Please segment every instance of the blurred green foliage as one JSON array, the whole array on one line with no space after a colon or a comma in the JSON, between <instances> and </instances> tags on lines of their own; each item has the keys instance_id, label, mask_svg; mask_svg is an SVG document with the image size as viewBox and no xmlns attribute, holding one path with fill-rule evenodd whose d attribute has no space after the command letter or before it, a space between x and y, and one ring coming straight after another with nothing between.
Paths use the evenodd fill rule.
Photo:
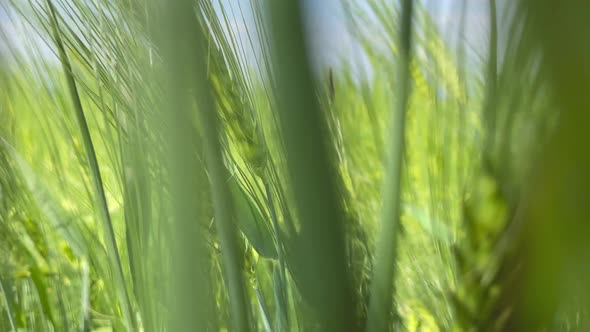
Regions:
<instances>
[{"instance_id":1,"label":"blurred green foliage","mask_svg":"<svg viewBox=\"0 0 590 332\"><path fill-rule=\"evenodd\" d=\"M442 31L421 1L341 0L345 23L357 54L316 73L303 1L215 1L11 0L1 3L3 27L0 64L0 331L554 331L587 331L589 327L587 220L590 160L586 151L590 83L587 4L572 0L487 1L489 28L485 50L469 50L465 17L470 2L463 0L457 31ZM449 43L448 33L457 34L456 45Z\"/></svg>"}]
</instances>

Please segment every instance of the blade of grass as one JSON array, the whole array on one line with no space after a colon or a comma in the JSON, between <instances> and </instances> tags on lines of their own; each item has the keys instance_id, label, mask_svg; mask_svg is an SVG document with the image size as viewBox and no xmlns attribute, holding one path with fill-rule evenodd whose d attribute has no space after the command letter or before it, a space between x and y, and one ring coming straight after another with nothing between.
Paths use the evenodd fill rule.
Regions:
<instances>
[{"instance_id":1,"label":"blade of grass","mask_svg":"<svg viewBox=\"0 0 590 332\"><path fill-rule=\"evenodd\" d=\"M276 73L279 111L284 135L288 168L301 227L301 231L293 249L294 261L299 270L300 290L310 302L323 326L323 331L353 331L361 329L355 317L354 306L354 296L352 292L349 272L346 265L342 207L337 198L337 190L332 171L336 170L330 158L326 123L314 91L302 23L302 1L273 1L271 5L271 20L273 28L274 66Z\"/></svg>"},{"instance_id":2,"label":"blade of grass","mask_svg":"<svg viewBox=\"0 0 590 332\"><path fill-rule=\"evenodd\" d=\"M489 151L494 146L496 136L493 136L496 130L496 109L495 104L496 100L497 80L497 58L498 36L496 0L489 0L490 26L489 46L488 69L486 85L487 85L486 107L484 115L488 126L487 130L485 151Z\"/></svg>"},{"instance_id":3,"label":"blade of grass","mask_svg":"<svg viewBox=\"0 0 590 332\"><path fill-rule=\"evenodd\" d=\"M135 329L135 324L132 315L133 312L124 276L123 269L114 231L106 199L99 166L95 152L94 147L74 77L71 64L62 40L54 6L51 0L46 1L50 15L50 19L54 37L64 71L75 112L77 121L82 138L85 153L92 177L94 191L98 211L103 227L112 267L115 277L118 290L118 294L124 320L128 328Z\"/></svg>"},{"instance_id":4,"label":"blade of grass","mask_svg":"<svg viewBox=\"0 0 590 332\"><path fill-rule=\"evenodd\" d=\"M395 292L394 284L397 255L397 239L401 213L401 180L404 150L405 118L410 91L410 68L413 0L403 0L401 13L400 42L398 65L399 85L398 100L392 116L391 131L392 135L389 150L386 154L388 159L383 192L383 202L380 238L378 240L372 284L367 326L367 332L387 331L390 327L393 308L393 299Z\"/></svg>"},{"instance_id":5,"label":"blade of grass","mask_svg":"<svg viewBox=\"0 0 590 332\"><path fill-rule=\"evenodd\" d=\"M171 230L168 235L170 262L169 266L170 286L166 289L165 302L170 308L166 322L168 331L183 331L206 330L212 320L213 307L210 302L210 282L209 278L210 256L201 231L202 213L199 209L202 205L197 203L206 199L206 193L200 189L205 183L203 171L198 159L202 153L200 146L201 140L196 126L191 91L196 88L192 76L194 72L194 60L199 57L194 45L195 35L199 28L196 22L192 4L188 1L174 1L169 3L161 2L162 12L152 14L156 18L160 18L160 34L159 49L162 55L163 66L161 74L163 81L163 97L159 105L160 110L156 121L163 121L162 132L164 150L161 156L169 183ZM165 262L160 263L165 266Z\"/></svg>"},{"instance_id":6,"label":"blade of grass","mask_svg":"<svg viewBox=\"0 0 590 332\"><path fill-rule=\"evenodd\" d=\"M226 276L228 280L230 299L230 305L234 327L238 331L250 331L249 319L250 313L243 280L241 252L234 223L232 222L233 206L232 199L226 179L230 177L223 162L222 147L218 133L219 127L219 116L215 109L211 93L211 87L207 84L208 80L206 70L206 64L202 55L205 54L205 40L203 35L199 34L197 38L200 55L196 70L197 81L199 86L197 90L198 116L203 130L205 157L210 180L216 225L220 235L220 241Z\"/></svg>"},{"instance_id":7,"label":"blade of grass","mask_svg":"<svg viewBox=\"0 0 590 332\"><path fill-rule=\"evenodd\" d=\"M10 301L8 297L10 293L5 290L4 287L2 280L0 278L0 292L2 295L5 305L6 312L11 328L13 332L19 331L18 330L15 323L14 316L14 315L11 308L11 303L15 301Z\"/></svg>"},{"instance_id":8,"label":"blade of grass","mask_svg":"<svg viewBox=\"0 0 590 332\"><path fill-rule=\"evenodd\" d=\"M278 273L276 273L277 268L274 269L273 275L276 275L275 285L283 286L278 288L276 293L277 321L277 330L282 330L284 326L290 326L289 321L289 311L287 300L286 302L288 287L286 280L286 272L287 274L285 256L283 250L283 244L285 243L282 236L273 200L272 192L268 183L265 186L267 199L277 243L277 255L279 265L278 269Z\"/></svg>"},{"instance_id":9,"label":"blade of grass","mask_svg":"<svg viewBox=\"0 0 590 332\"><path fill-rule=\"evenodd\" d=\"M262 321L262 325L264 326L264 330L268 332L272 332L271 324L270 321L269 317L270 317L268 308L265 300L264 297L261 292L260 286L257 286L255 290L259 306L259 309L261 313Z\"/></svg>"},{"instance_id":10,"label":"blade of grass","mask_svg":"<svg viewBox=\"0 0 590 332\"><path fill-rule=\"evenodd\" d=\"M192 201L197 193L198 187L187 186L185 176L199 168L200 164L195 155L193 144L200 142L204 144L203 153L210 182L215 222L218 229L225 274L230 301L230 313L233 323L233 329L237 331L249 331L249 309L243 282L241 254L235 226L232 220L232 201L226 181L229 177L222 158L222 147L218 133L219 120L214 105L206 69L206 44L202 29L200 11L195 18L195 7L191 0L162 3L165 8L163 25L164 33L161 46L166 67L166 90L170 103L167 116L170 123L167 134L170 146L172 187L176 213L176 236L180 238L175 254L179 263L194 261L194 250L201 250L196 253L199 259L205 259L204 248L195 248L195 240L186 236L186 228L200 216L195 214ZM186 276L176 280L182 285L174 285L173 302L177 311L172 313L171 330L190 331L196 329L203 329L213 317L206 314L209 308L203 308L210 299L202 299L210 287L199 286L196 295L186 291L186 287L191 288L195 281ZM180 270L173 273L193 274L202 272L187 270L187 267L176 265ZM196 100L197 115L195 120L190 112ZM199 282L207 282L205 274L198 274ZM199 134L193 125L198 119ZM193 306L199 306L196 315ZM187 252L184 248L194 248Z\"/></svg>"},{"instance_id":11,"label":"blade of grass","mask_svg":"<svg viewBox=\"0 0 590 332\"><path fill-rule=\"evenodd\" d=\"M561 303L567 302L576 294L588 294L588 285L583 276L588 276L588 245L587 236L590 231L587 220L589 213L587 201L590 185L590 157L586 143L590 141L590 114L590 96L586 88L590 85L590 75L586 68L590 54L590 44L587 38L590 28L586 15L590 6L584 2L574 1L522 0L519 16L527 20L526 49L541 51L542 60L537 73L551 85L551 96L557 107L554 111L559 113L559 122L552 136L539 153L537 162L525 193L526 205L523 212L524 228L520 241L524 254L524 275L513 295L519 297L521 301L515 309L515 318L507 327L512 330L532 331L552 324ZM575 330L588 331L588 323L583 318ZM587 309L590 301L582 296L582 308Z\"/></svg>"}]
</instances>

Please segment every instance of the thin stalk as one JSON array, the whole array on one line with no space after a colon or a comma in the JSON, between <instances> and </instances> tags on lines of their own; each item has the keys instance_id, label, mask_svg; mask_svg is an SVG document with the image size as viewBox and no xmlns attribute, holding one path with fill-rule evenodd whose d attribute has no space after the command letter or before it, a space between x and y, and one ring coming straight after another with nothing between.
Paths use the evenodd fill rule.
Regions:
<instances>
[{"instance_id":1,"label":"thin stalk","mask_svg":"<svg viewBox=\"0 0 590 332\"><path fill-rule=\"evenodd\" d=\"M90 300L89 269L89 266L86 258L81 258L81 275L82 283L81 310L81 324L83 332L90 332L91 330Z\"/></svg>"},{"instance_id":2,"label":"thin stalk","mask_svg":"<svg viewBox=\"0 0 590 332\"><path fill-rule=\"evenodd\" d=\"M233 204L226 181L229 176L222 159L222 147L218 133L219 120L207 87L201 87L199 102L199 121L202 125L205 142L205 157L210 180L216 225L220 236L220 242L225 273L228 280L232 317L234 326L237 331L249 331L249 311L246 298L246 292L243 281L242 270L242 261L240 257L240 248L234 223L232 222ZM205 69L199 79L207 80Z\"/></svg>"},{"instance_id":3,"label":"thin stalk","mask_svg":"<svg viewBox=\"0 0 590 332\"><path fill-rule=\"evenodd\" d=\"M282 287L280 289L280 296L277 306L277 310L281 313L276 317L281 319L277 319L277 330L282 330L283 326L290 326L289 322L288 307L286 301L287 297L286 294L287 290L285 257L283 251L283 246L284 242L282 238L281 230L279 225L277 216L273 201L272 192L269 184L268 177L265 180L265 186L268 205L270 212L274 230L275 232L277 248L277 253L279 264L279 280ZM282 317L283 313L285 321L283 325Z\"/></svg>"},{"instance_id":4,"label":"thin stalk","mask_svg":"<svg viewBox=\"0 0 590 332\"><path fill-rule=\"evenodd\" d=\"M211 92L212 88L208 83L207 68L204 55L206 51L206 40L200 28L196 38L198 56L194 63L195 69L196 92L199 122L203 131L205 159L210 181L216 226L218 230L225 272L229 288L230 304L230 310L235 331L250 331L249 317L251 312L246 297L247 292L243 281L241 252L235 225L232 219L234 214L232 198L226 181L230 176L224 164L222 143L219 134L220 119L215 107Z\"/></svg>"},{"instance_id":5,"label":"thin stalk","mask_svg":"<svg viewBox=\"0 0 590 332\"><path fill-rule=\"evenodd\" d=\"M497 84L497 42L498 38L497 23L497 13L496 0L489 0L490 24L490 28L488 66L487 88L488 88L485 107L485 119L487 123L486 145L484 151L489 151L493 154L492 148L494 147L496 124L496 111L495 107Z\"/></svg>"},{"instance_id":6,"label":"thin stalk","mask_svg":"<svg viewBox=\"0 0 590 332\"><path fill-rule=\"evenodd\" d=\"M135 330L135 323L131 316L133 312L125 280L121 261L114 231L109 211L100 170L92 140L73 73L71 64L63 43L54 6L51 0L46 0L49 10L52 29L65 75L82 139L87 161L90 168L95 193L94 198L95 198L106 239L106 243L109 251L109 256L115 277L119 299L125 323L130 330Z\"/></svg>"},{"instance_id":7,"label":"thin stalk","mask_svg":"<svg viewBox=\"0 0 590 332\"><path fill-rule=\"evenodd\" d=\"M394 282L395 278L395 266L397 259L397 239L401 213L401 179L404 150L405 118L410 91L410 69L412 22L412 15L413 7L412 0L403 0L402 4L400 36L400 48L397 71L399 75L399 91L397 103L392 118L391 128L392 140L387 155L388 160L383 191L382 227L376 253L375 270L372 283L367 326L368 332L387 331L391 325L391 316L393 309L393 299L395 292Z\"/></svg>"},{"instance_id":8,"label":"thin stalk","mask_svg":"<svg viewBox=\"0 0 590 332\"><path fill-rule=\"evenodd\" d=\"M459 114L458 127L459 130L456 131L456 139L459 144L463 140L468 138L464 136L468 133L467 127L467 111L466 102L468 99L468 87L466 81L466 63L465 44L467 43L465 35L466 19L466 15L468 3L467 0L462 0L460 21L457 36L457 64L458 70L457 74L460 86L463 92L458 99L457 106ZM463 191L465 183L467 164L464 160L465 150L458 146L457 161L456 167L457 173L457 179L459 183L460 190Z\"/></svg>"}]
</instances>

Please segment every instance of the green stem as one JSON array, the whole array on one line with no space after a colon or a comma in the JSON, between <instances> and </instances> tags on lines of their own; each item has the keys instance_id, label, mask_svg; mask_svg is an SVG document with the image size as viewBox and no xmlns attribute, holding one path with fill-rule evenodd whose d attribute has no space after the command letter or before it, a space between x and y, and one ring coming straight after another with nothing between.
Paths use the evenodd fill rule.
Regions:
<instances>
[{"instance_id":1,"label":"green stem","mask_svg":"<svg viewBox=\"0 0 590 332\"><path fill-rule=\"evenodd\" d=\"M490 31L488 69L488 77L487 82L488 88L485 107L485 119L487 122L486 144L485 149L486 153L493 155L493 150L495 138L496 124L496 111L495 107L497 84L497 42L498 38L497 23L497 15L496 0L489 0L490 22Z\"/></svg>"},{"instance_id":2,"label":"green stem","mask_svg":"<svg viewBox=\"0 0 590 332\"><path fill-rule=\"evenodd\" d=\"M412 0L402 0L402 17L400 35L400 50L398 62L399 84L400 89L396 108L392 118L391 131L392 135L390 149L387 154L388 158L383 194L382 225L376 255L375 270L372 283L367 328L368 332L387 331L391 325L391 314L393 310L393 298L395 294L394 282L395 278L395 266L397 259L397 236L401 214L401 180L404 149L405 123L405 117L410 91L410 71L412 11Z\"/></svg>"},{"instance_id":3,"label":"green stem","mask_svg":"<svg viewBox=\"0 0 590 332\"><path fill-rule=\"evenodd\" d=\"M331 160L325 114L319 106L307 57L305 37L303 32L302 1L272 1L270 5L274 47L273 60L275 66L278 102L282 131L285 142L287 163L301 230L294 241L291 265L294 278L298 280L300 291L316 312L322 324L322 331L353 331L361 329L355 310L355 297L351 287L350 274L346 261L342 207L333 173L335 160Z\"/></svg>"},{"instance_id":4,"label":"green stem","mask_svg":"<svg viewBox=\"0 0 590 332\"><path fill-rule=\"evenodd\" d=\"M19 331L18 330L15 323L15 322L13 318L13 314L11 308L11 304L8 299L6 289L5 291L1 278L0 280L0 292L2 295L6 307L6 311L11 328L13 332Z\"/></svg>"},{"instance_id":5,"label":"green stem","mask_svg":"<svg viewBox=\"0 0 590 332\"><path fill-rule=\"evenodd\" d=\"M54 36L64 71L70 94L73 104L78 125L82 138L85 153L92 177L93 185L95 192L95 198L102 223L108 249L110 254L108 256L114 269L114 273L118 290L118 294L124 319L128 328L135 331L135 323L131 316L133 312L125 280L121 261L114 231L105 194L99 166L91 136L85 116L70 62L61 36L58 22L54 6L51 0L47 0L47 4L49 8L51 24Z\"/></svg>"},{"instance_id":6,"label":"green stem","mask_svg":"<svg viewBox=\"0 0 590 332\"><path fill-rule=\"evenodd\" d=\"M195 61L196 95L198 111L198 119L203 132L205 159L210 181L216 226L218 230L225 272L229 288L230 304L230 310L232 317L235 331L250 331L249 317L250 311L246 297L247 292L243 281L241 251L235 224L232 219L234 214L233 203L227 182L229 175L223 161L223 149L219 134L219 116L216 110L211 93L211 87L208 83L207 68L204 55ZM196 41L201 55L205 54L206 39L200 30Z\"/></svg>"}]
</instances>

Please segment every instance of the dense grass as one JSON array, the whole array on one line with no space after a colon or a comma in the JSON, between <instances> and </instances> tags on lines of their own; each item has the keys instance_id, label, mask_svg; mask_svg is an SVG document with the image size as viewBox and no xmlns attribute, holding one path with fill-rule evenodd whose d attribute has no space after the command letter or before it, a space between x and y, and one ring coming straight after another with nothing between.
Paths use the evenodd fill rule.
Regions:
<instances>
[{"instance_id":1,"label":"dense grass","mask_svg":"<svg viewBox=\"0 0 590 332\"><path fill-rule=\"evenodd\" d=\"M502 331L588 330L587 237L588 155L588 75L587 6L570 0L486 1L489 25L484 45L473 47L465 19L469 1L456 1L461 10L457 25L439 26L423 1L342 0L343 19L355 49L330 68L318 68L301 1L210 1L12 0L1 3L3 26L19 30L3 29L0 56L0 331Z\"/></svg>"}]
</instances>

